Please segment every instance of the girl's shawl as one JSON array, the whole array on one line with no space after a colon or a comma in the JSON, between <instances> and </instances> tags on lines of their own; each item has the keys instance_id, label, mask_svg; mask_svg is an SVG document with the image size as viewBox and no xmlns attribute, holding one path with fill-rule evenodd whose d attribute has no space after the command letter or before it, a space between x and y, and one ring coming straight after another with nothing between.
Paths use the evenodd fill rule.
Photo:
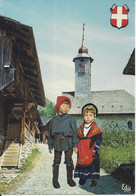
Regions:
<instances>
[{"instance_id":1,"label":"girl's shawl","mask_svg":"<svg viewBox=\"0 0 136 196\"><path fill-rule=\"evenodd\" d=\"M80 140L78 144L78 151L77 162L77 166L81 167L85 167L90 166L93 161L96 158L93 155L93 150L95 146L97 137L97 134L101 133L101 131L99 127L97 126L95 122L93 122L91 127L86 136L86 138L83 133L84 123L82 123L77 132L78 136Z\"/></svg>"}]
</instances>

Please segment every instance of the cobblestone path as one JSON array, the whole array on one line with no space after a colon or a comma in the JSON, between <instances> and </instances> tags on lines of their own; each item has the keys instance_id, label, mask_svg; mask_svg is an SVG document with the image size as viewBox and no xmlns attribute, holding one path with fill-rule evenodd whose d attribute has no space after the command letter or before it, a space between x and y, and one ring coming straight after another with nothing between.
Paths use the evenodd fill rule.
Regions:
<instances>
[{"instance_id":1,"label":"cobblestone path","mask_svg":"<svg viewBox=\"0 0 136 196\"><path fill-rule=\"evenodd\" d=\"M64 157L62 157L62 162L60 166L60 175L59 180L61 187L62 188L56 189L52 186L52 169L53 153L50 154L48 151L48 148L46 144L37 144L37 145L40 150L40 154L36 160L32 169L23 175L17 183L13 186L12 191L6 194L9 195L75 195L73 194L80 195L101 194L132 194L131 192L122 190L122 183L121 183L106 173L102 170L101 171L101 176L98 184L95 188L91 188L90 185L90 181L88 180L84 186L80 186L78 183L78 179L76 178L75 180L77 184L75 187L71 187L67 184L66 173L66 167L64 163L63 164ZM74 164L76 161L76 155L74 152L73 156Z\"/></svg>"}]
</instances>

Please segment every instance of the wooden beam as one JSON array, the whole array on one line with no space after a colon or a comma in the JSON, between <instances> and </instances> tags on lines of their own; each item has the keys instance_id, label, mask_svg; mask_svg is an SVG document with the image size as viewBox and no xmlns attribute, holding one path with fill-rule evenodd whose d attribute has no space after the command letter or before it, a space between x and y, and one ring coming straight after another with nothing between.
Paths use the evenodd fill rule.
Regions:
<instances>
[{"instance_id":1,"label":"wooden beam","mask_svg":"<svg viewBox=\"0 0 136 196\"><path fill-rule=\"evenodd\" d=\"M25 111L22 118L21 127L21 144L24 145L25 137Z\"/></svg>"}]
</instances>

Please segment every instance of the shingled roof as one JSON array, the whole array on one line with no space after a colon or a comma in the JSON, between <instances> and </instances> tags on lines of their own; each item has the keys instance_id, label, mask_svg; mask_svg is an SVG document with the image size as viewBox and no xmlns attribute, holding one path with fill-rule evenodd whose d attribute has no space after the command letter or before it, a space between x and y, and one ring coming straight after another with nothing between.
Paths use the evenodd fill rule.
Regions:
<instances>
[{"instance_id":1,"label":"shingled roof","mask_svg":"<svg viewBox=\"0 0 136 196\"><path fill-rule=\"evenodd\" d=\"M84 105L88 103L92 103L96 105L98 108L98 113L101 114L128 114L135 113L135 107L134 109L135 102L135 98L125 90L111 90L109 91L92 91L90 97L81 97L83 98L78 97L74 97L69 94L62 93L64 94L62 95L68 96L71 100L72 104L72 108L70 109L69 114L74 114L78 115L81 114L81 110Z\"/></svg>"}]
</instances>

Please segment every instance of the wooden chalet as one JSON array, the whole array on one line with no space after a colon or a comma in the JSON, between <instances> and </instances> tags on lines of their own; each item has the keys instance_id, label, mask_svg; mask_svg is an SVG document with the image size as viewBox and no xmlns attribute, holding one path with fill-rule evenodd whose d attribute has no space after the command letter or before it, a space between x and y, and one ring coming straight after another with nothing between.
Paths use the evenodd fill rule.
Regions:
<instances>
[{"instance_id":1,"label":"wooden chalet","mask_svg":"<svg viewBox=\"0 0 136 196\"><path fill-rule=\"evenodd\" d=\"M45 106L45 98L43 85L41 75L40 67L32 27L28 26L4 16L0 16L0 138L5 138L0 140L0 150L2 155L0 158L0 167L19 167L22 158L27 156L33 147L33 145L35 142L35 136L40 140L40 134L41 120L37 108L38 105Z\"/></svg>"},{"instance_id":2,"label":"wooden chalet","mask_svg":"<svg viewBox=\"0 0 136 196\"><path fill-rule=\"evenodd\" d=\"M135 75L135 47L134 49L128 61L128 62L123 71L123 74L128 75Z\"/></svg>"},{"instance_id":3,"label":"wooden chalet","mask_svg":"<svg viewBox=\"0 0 136 196\"><path fill-rule=\"evenodd\" d=\"M41 138L41 140L44 144L48 141L47 140L49 132L49 126L50 120L54 117L50 116L41 116L42 124Z\"/></svg>"}]
</instances>

